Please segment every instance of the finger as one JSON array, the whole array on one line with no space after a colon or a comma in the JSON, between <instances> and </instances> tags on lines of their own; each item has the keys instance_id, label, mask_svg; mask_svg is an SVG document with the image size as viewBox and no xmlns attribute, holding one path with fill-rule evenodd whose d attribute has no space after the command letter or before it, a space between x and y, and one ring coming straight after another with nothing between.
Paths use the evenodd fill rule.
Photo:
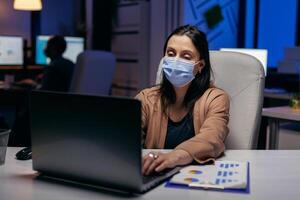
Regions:
<instances>
[{"instance_id":1,"label":"finger","mask_svg":"<svg viewBox=\"0 0 300 200\"><path fill-rule=\"evenodd\" d=\"M170 166L169 166L167 161L163 161L165 162L160 163L160 165L158 165L155 169L156 172L160 172L168 168L170 168Z\"/></svg>"},{"instance_id":2,"label":"finger","mask_svg":"<svg viewBox=\"0 0 300 200\"><path fill-rule=\"evenodd\" d=\"M161 164L164 160L162 157L158 157L157 159L154 159L150 166L148 168L146 172L146 175L148 175L153 172L155 168Z\"/></svg>"},{"instance_id":3,"label":"finger","mask_svg":"<svg viewBox=\"0 0 300 200\"><path fill-rule=\"evenodd\" d=\"M153 158L151 158L148 156L146 156L144 160L143 158L143 166L142 173L145 174L145 172L146 172L153 161Z\"/></svg>"},{"instance_id":4,"label":"finger","mask_svg":"<svg viewBox=\"0 0 300 200\"><path fill-rule=\"evenodd\" d=\"M162 155L162 153L158 152L150 152L150 153L143 157L143 164L142 173L145 175L152 162L153 162L155 158L153 157L154 155L159 156L157 155ZM150 156L151 153L153 156Z\"/></svg>"},{"instance_id":5,"label":"finger","mask_svg":"<svg viewBox=\"0 0 300 200\"><path fill-rule=\"evenodd\" d=\"M154 159L154 155L156 155L155 153L151 152L150 153L145 156L144 155L143 162L143 168L142 172L144 175L153 161Z\"/></svg>"},{"instance_id":6,"label":"finger","mask_svg":"<svg viewBox=\"0 0 300 200\"><path fill-rule=\"evenodd\" d=\"M152 163L153 158L149 156L151 155L148 155L152 153L150 153L148 154L144 156L143 156L142 160L143 166L149 162L151 161Z\"/></svg>"},{"instance_id":7,"label":"finger","mask_svg":"<svg viewBox=\"0 0 300 200\"><path fill-rule=\"evenodd\" d=\"M147 158L150 156L147 155L143 156L142 161L142 163L145 163L147 159Z\"/></svg>"}]
</instances>

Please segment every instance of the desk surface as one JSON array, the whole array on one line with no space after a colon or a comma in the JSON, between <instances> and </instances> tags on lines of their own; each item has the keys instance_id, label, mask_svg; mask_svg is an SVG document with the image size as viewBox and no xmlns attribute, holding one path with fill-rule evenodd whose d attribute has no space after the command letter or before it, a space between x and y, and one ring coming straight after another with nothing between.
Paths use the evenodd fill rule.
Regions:
<instances>
[{"instance_id":1,"label":"desk surface","mask_svg":"<svg viewBox=\"0 0 300 200\"><path fill-rule=\"evenodd\" d=\"M0 71L5 70L14 70L18 71L19 70L23 70L24 68L24 66L22 65L15 65L13 66L0 66ZM30 65L26 66L26 69L29 70L43 70L44 68L44 66L42 65Z\"/></svg>"},{"instance_id":2,"label":"desk surface","mask_svg":"<svg viewBox=\"0 0 300 200\"><path fill-rule=\"evenodd\" d=\"M262 116L268 117L281 119L288 120L296 121L300 121L300 110L296 110L289 108L291 107L285 106L281 106L283 107L277 107L263 108L262 112Z\"/></svg>"},{"instance_id":3,"label":"desk surface","mask_svg":"<svg viewBox=\"0 0 300 200\"><path fill-rule=\"evenodd\" d=\"M296 150L277 150L273 151L255 150L230 150L226 151L225 156L221 158L225 160L250 161L250 194L244 194L223 192L204 190L187 190L181 189L165 188L163 184L143 195L131 197L96 189L86 188L59 182L48 181L36 179L37 174L31 169L31 161L19 161L14 159L14 154L20 148L8 148L6 160L6 164L0 167L0 199L5 200L18 199L27 200L38 199L36 200L49 199L79 200L102 199L168 199L177 200L186 199L184 200L193 199L197 200L206 199L221 200L248 199L263 200L270 199L274 200L281 199L298 200L300 195L299 185L300 177L300 151ZM284 169L288 172L284 175Z\"/></svg>"}]
</instances>

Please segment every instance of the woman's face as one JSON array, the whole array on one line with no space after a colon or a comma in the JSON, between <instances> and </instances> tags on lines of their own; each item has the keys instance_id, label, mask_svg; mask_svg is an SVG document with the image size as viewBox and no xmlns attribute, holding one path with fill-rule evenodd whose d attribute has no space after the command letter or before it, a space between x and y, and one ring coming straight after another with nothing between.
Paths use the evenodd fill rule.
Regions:
<instances>
[{"instance_id":1,"label":"woman's face","mask_svg":"<svg viewBox=\"0 0 300 200\"><path fill-rule=\"evenodd\" d=\"M167 44L166 53L165 51L165 56L171 57L184 59L185 60L194 62L196 64L194 67L193 74L196 75L199 71L200 73L205 64L203 59L199 59L201 58L201 56L197 50L189 37L185 35L173 35L169 40Z\"/></svg>"}]
</instances>

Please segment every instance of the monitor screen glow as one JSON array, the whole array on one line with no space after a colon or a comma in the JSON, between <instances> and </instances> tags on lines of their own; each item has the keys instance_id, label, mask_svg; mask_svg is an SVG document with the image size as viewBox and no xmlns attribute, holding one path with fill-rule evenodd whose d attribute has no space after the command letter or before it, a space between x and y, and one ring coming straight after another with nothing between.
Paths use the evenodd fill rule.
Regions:
<instances>
[{"instance_id":1,"label":"monitor screen glow","mask_svg":"<svg viewBox=\"0 0 300 200\"><path fill-rule=\"evenodd\" d=\"M84 51L84 39L79 37L65 37L65 39L67 43L67 47L63 55L63 57L72 61L72 62L76 63L77 56L82 52ZM36 42L36 53L35 60L36 64L38 64L45 65L50 63L50 59L45 56L44 52L45 46L46 48L47 43L51 36L38 36Z\"/></svg>"},{"instance_id":2,"label":"monitor screen glow","mask_svg":"<svg viewBox=\"0 0 300 200\"><path fill-rule=\"evenodd\" d=\"M23 65L23 39L22 37L8 36L0 36L0 65Z\"/></svg>"},{"instance_id":3,"label":"monitor screen glow","mask_svg":"<svg viewBox=\"0 0 300 200\"><path fill-rule=\"evenodd\" d=\"M221 48L220 51L225 51L238 52L248 54L254 57L259 60L262 64L266 75L267 71L267 59L268 51L265 49L253 49L237 48Z\"/></svg>"}]
</instances>

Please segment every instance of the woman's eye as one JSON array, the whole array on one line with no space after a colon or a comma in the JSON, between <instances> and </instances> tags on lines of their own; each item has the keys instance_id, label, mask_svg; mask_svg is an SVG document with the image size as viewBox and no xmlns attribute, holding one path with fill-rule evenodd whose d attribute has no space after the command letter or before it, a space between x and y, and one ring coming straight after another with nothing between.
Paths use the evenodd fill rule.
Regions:
<instances>
[{"instance_id":1,"label":"woman's eye","mask_svg":"<svg viewBox=\"0 0 300 200\"><path fill-rule=\"evenodd\" d=\"M191 60L191 56L189 55L185 55L183 58L187 60Z\"/></svg>"},{"instance_id":2,"label":"woman's eye","mask_svg":"<svg viewBox=\"0 0 300 200\"><path fill-rule=\"evenodd\" d=\"M171 57L176 55L175 54L174 52L173 52L167 52L167 55Z\"/></svg>"},{"instance_id":3,"label":"woman's eye","mask_svg":"<svg viewBox=\"0 0 300 200\"><path fill-rule=\"evenodd\" d=\"M189 53L185 52L182 52L181 57L182 58L186 60L190 60L194 57Z\"/></svg>"}]
</instances>

